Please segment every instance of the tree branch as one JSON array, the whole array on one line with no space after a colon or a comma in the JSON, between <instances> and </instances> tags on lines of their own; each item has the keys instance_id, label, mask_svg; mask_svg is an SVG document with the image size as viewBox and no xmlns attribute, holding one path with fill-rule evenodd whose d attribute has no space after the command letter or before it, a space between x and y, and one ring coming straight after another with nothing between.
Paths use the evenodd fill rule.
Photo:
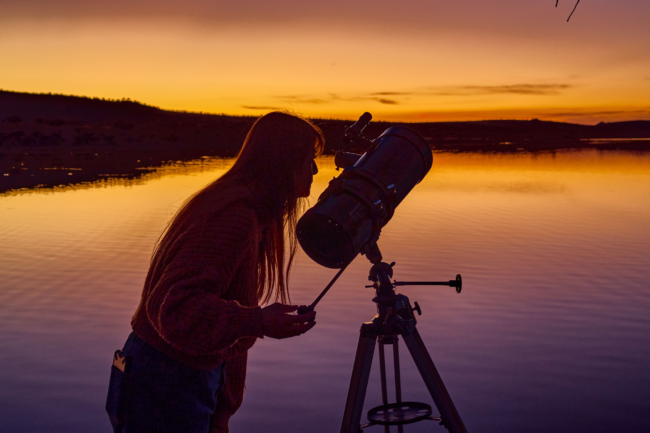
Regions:
<instances>
[{"instance_id":1,"label":"tree branch","mask_svg":"<svg viewBox=\"0 0 650 433\"><path fill-rule=\"evenodd\" d=\"M568 22L575 11L580 0L577 0L577 1L572 11L567 20L567 22ZM559 1L560 0L556 0L556 4L555 7L557 8Z\"/></svg>"},{"instance_id":2,"label":"tree branch","mask_svg":"<svg viewBox=\"0 0 650 433\"><path fill-rule=\"evenodd\" d=\"M577 1L570 15L567 20L567 22L568 22L575 11L579 2L581 1L579 0L577 0ZM559 0L556 0L556 4L557 2Z\"/></svg>"}]
</instances>

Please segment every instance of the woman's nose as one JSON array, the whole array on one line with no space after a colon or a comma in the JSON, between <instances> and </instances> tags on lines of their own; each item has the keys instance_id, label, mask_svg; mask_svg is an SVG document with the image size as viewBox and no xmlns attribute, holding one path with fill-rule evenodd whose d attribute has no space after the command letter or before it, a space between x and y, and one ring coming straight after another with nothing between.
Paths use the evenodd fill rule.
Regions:
<instances>
[{"instance_id":1,"label":"woman's nose","mask_svg":"<svg viewBox=\"0 0 650 433\"><path fill-rule=\"evenodd\" d=\"M312 170L312 174L315 175L318 173L318 169L316 164L315 161L312 161L311 166Z\"/></svg>"}]
</instances>

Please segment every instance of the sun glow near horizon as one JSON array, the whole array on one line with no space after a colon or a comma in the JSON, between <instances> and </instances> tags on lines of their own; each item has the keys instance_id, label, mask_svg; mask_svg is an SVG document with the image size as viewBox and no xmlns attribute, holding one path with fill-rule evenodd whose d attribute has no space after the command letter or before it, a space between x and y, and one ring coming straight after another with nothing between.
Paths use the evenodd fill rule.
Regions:
<instances>
[{"instance_id":1,"label":"sun glow near horizon","mask_svg":"<svg viewBox=\"0 0 650 433\"><path fill-rule=\"evenodd\" d=\"M0 87L6 90L66 94L117 99L128 98L165 109L244 115L258 115L273 109L289 109L310 117L333 118L355 118L363 111L371 111L377 120L421 121L476 120L492 118L526 119L535 118L582 123L650 118L650 57L643 43L650 31L633 26L621 27L630 16L629 4L623 16L613 20L605 15L611 7L597 2L578 10L583 15L567 24L547 5L516 6L519 22L510 23L508 13L503 16L490 12L496 23L480 22L480 3L468 0L477 10L463 18L452 6L431 5L426 11L459 18L457 27L438 18L436 27L417 17L398 16L391 22L389 5L378 4L369 16L356 23L333 19L326 8L305 20L290 15L278 21L235 11L231 18L207 15L203 20L191 15L146 16L129 10L117 18L89 12L77 16L69 12L46 15L19 11L0 19L0 57L6 60L0 72ZM605 36L593 28L607 22L611 32ZM193 0L187 10L201 1ZM638 9L648 8L638 1ZM533 17L540 10L545 15Z\"/></svg>"}]
</instances>

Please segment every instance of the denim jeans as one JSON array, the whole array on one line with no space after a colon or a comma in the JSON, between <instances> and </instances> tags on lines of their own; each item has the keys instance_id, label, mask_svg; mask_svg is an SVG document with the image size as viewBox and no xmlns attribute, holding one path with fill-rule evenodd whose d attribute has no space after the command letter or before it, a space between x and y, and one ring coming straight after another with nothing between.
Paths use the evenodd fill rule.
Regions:
<instances>
[{"instance_id":1,"label":"denim jeans","mask_svg":"<svg viewBox=\"0 0 650 433\"><path fill-rule=\"evenodd\" d=\"M213 370L202 370L189 367L166 356L146 343L132 332L124 345L123 353L127 361L127 367L124 372L112 365L106 408L115 433L208 433L211 418L217 406L217 395L223 384L223 362Z\"/></svg>"}]
</instances>

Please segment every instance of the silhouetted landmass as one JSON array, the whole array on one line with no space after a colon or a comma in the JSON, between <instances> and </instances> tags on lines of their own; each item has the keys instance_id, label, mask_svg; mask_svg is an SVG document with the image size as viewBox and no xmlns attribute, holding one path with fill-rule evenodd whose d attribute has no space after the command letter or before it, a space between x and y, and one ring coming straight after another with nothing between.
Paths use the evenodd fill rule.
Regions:
<instances>
[{"instance_id":1,"label":"silhouetted landmass","mask_svg":"<svg viewBox=\"0 0 650 433\"><path fill-rule=\"evenodd\" d=\"M205 156L231 157L236 155L248 130L256 118L168 111L129 100L108 100L60 95L23 93L0 91L0 192L15 189L88 182L110 177L136 177L166 163L196 159ZM632 140L650 137L650 121L635 121L585 125L535 120L529 121L500 120L495 121L415 123L405 124L425 136L435 151L472 152L532 152L586 148L650 151L650 140ZM326 135L328 154L343 147L342 139L345 129L352 121L313 119ZM373 121L363 133L372 139L395 123Z\"/></svg>"}]
</instances>

